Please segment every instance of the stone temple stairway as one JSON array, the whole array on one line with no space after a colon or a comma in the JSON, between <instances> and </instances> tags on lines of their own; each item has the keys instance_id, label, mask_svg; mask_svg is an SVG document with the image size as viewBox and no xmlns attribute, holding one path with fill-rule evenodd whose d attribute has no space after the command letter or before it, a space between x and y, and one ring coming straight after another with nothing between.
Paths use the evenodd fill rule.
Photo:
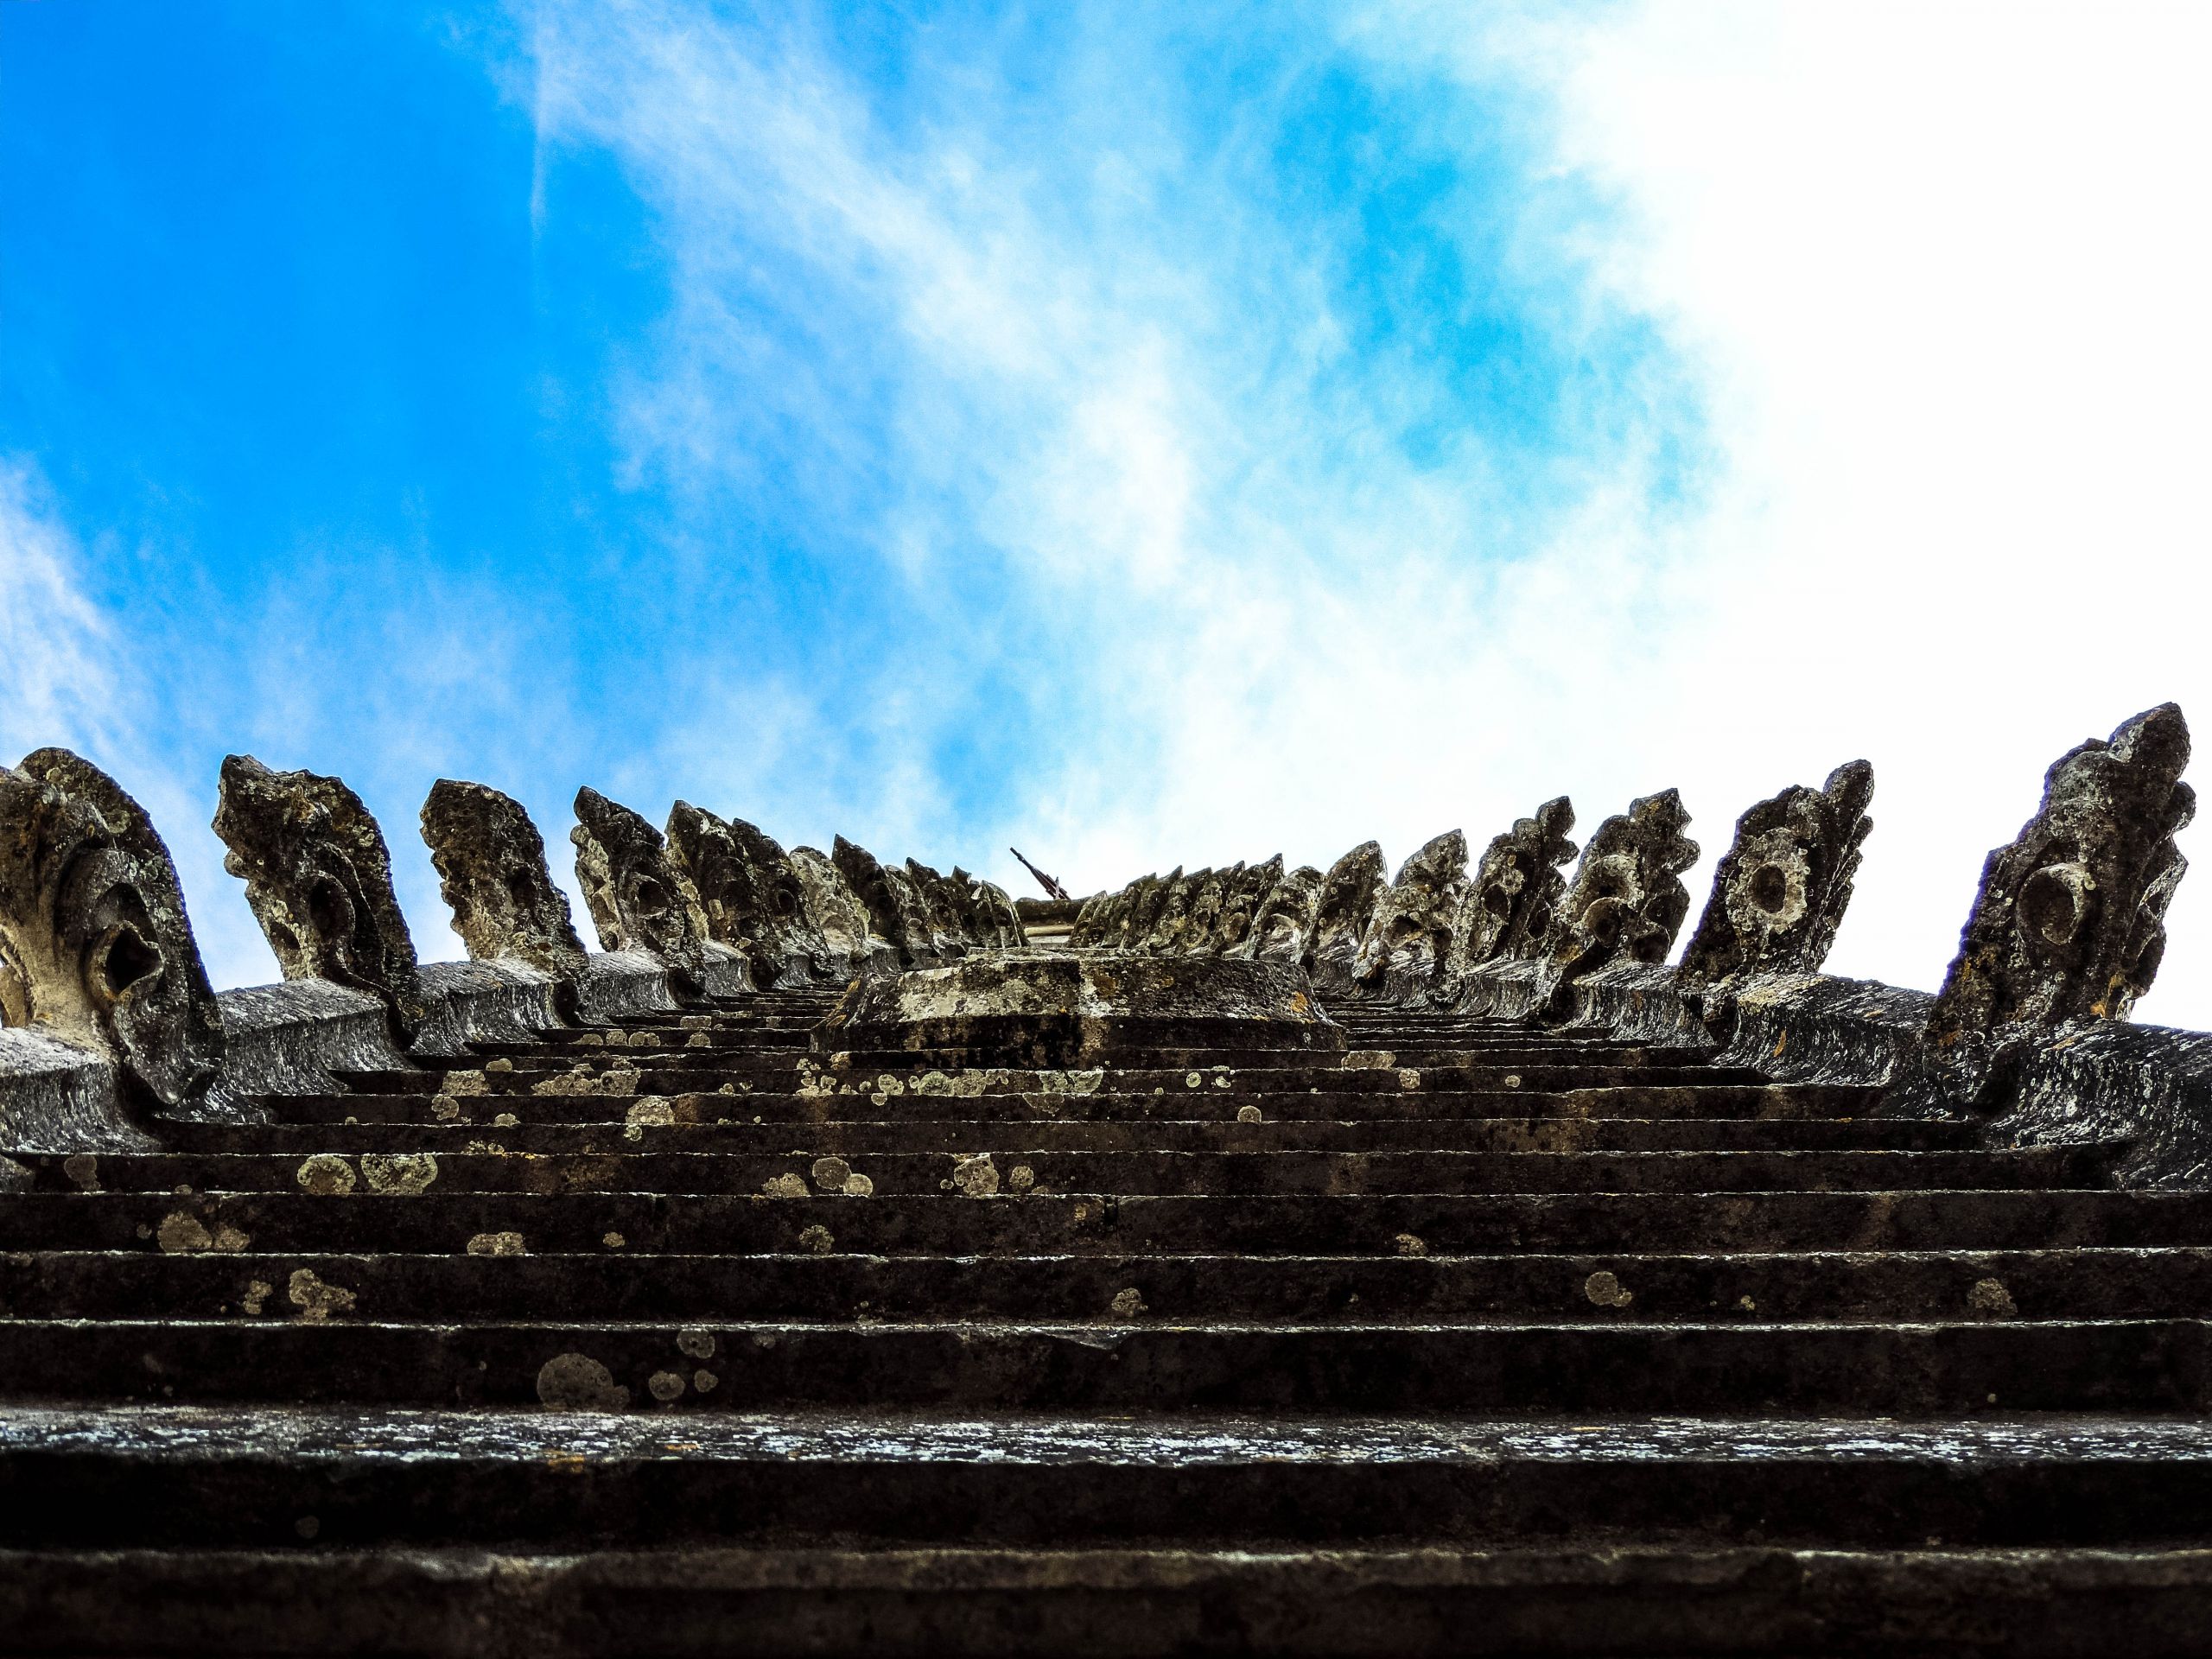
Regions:
<instances>
[{"instance_id":1,"label":"stone temple stairway","mask_svg":"<svg viewBox=\"0 0 2212 1659\"><path fill-rule=\"evenodd\" d=\"M157 1154L16 1156L35 1183L0 1201L0 1646L16 1650L631 1652L2195 1651L2212 1630L2212 1475L2203 1433L2212 1194L2115 1190L2104 1148L1993 1148L1968 1121L1885 1118L1875 1089L1775 1084L1707 1055L1460 1017L1339 1008L1352 1052L1153 1050L1087 1071L993 1071L961 1054L809 1051L831 994L779 992L471 1054L438 1070L358 1076L350 1093L275 1100L268 1125L168 1124Z\"/></svg>"}]
</instances>

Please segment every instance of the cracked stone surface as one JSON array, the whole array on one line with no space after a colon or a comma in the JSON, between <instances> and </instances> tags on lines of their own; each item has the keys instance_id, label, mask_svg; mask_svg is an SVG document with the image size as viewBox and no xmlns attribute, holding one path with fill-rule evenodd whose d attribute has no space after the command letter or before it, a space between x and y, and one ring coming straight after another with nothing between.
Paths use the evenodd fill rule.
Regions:
<instances>
[{"instance_id":1,"label":"cracked stone surface","mask_svg":"<svg viewBox=\"0 0 2212 1659\"><path fill-rule=\"evenodd\" d=\"M388 849L381 830L358 796L340 779L304 771L275 772L251 756L230 755L222 764L214 830L229 849L225 868L245 882L246 898L287 979L318 978L353 986L380 997L402 1041L411 1041L427 1016L413 942L394 892Z\"/></svg>"},{"instance_id":2,"label":"cracked stone surface","mask_svg":"<svg viewBox=\"0 0 2212 1659\"><path fill-rule=\"evenodd\" d=\"M1557 907L1548 942L1548 954L1559 985L1570 985L1589 972L1621 962L1663 963L1688 910L1689 896L1680 877L1699 857L1699 846L1682 833L1690 818L1676 791L1671 789L1633 801L1628 811L1605 819L1589 840L1575 874Z\"/></svg>"},{"instance_id":3,"label":"cracked stone surface","mask_svg":"<svg viewBox=\"0 0 2212 1659\"><path fill-rule=\"evenodd\" d=\"M1715 982L1748 973L1817 973L1826 958L1849 901L1872 820L1865 812L1873 791L1873 769L1866 760L1854 760L1834 770L1821 790L1796 785L1747 810L1738 820L1733 842L1717 867L1713 893L1683 957L1681 977L1691 984Z\"/></svg>"},{"instance_id":4,"label":"cracked stone surface","mask_svg":"<svg viewBox=\"0 0 2212 1659\"><path fill-rule=\"evenodd\" d=\"M1319 897L1307 960L1316 989L1325 995L1350 993L1361 946L1385 887L1388 871L1379 842L1369 840L1339 857L1325 875Z\"/></svg>"},{"instance_id":5,"label":"cracked stone surface","mask_svg":"<svg viewBox=\"0 0 2212 1659\"><path fill-rule=\"evenodd\" d=\"M696 892L668 855L663 834L640 815L587 786L579 789L573 806L579 823L570 830L577 875L604 950L644 950L662 961L695 988L704 983L709 928Z\"/></svg>"},{"instance_id":6,"label":"cracked stone surface","mask_svg":"<svg viewBox=\"0 0 2212 1659\"><path fill-rule=\"evenodd\" d=\"M586 952L575 928L567 896L551 880L543 837L520 803L496 790L478 783L442 779L435 783L421 811L422 834L441 879L441 893L453 912L454 927L472 958L524 963L572 986L583 976Z\"/></svg>"},{"instance_id":7,"label":"cracked stone surface","mask_svg":"<svg viewBox=\"0 0 2212 1659\"><path fill-rule=\"evenodd\" d=\"M124 1077L156 1103L173 1107L203 1093L224 1055L224 1032L216 1001L199 954L171 856L143 808L105 773L66 748L33 752L16 770L0 768L0 1023L34 1029L112 1058Z\"/></svg>"},{"instance_id":8,"label":"cracked stone surface","mask_svg":"<svg viewBox=\"0 0 2212 1659\"><path fill-rule=\"evenodd\" d=\"M1440 978L1437 1000L1446 1004L1457 997L1470 969L1493 960L1531 960L1541 956L1567 881L1562 868L1579 850L1570 836L1576 819L1570 800L1563 796L1547 802L1490 842L1469 884Z\"/></svg>"},{"instance_id":9,"label":"cracked stone surface","mask_svg":"<svg viewBox=\"0 0 2212 1659\"><path fill-rule=\"evenodd\" d=\"M2164 914L2187 866L2174 837L2194 817L2195 792L2179 779L2191 752L2187 726L2179 707L2168 702L2133 717L2105 740L2088 740L2059 758L2046 772L2042 804L2013 842L1990 853L1967 924L1931 1014L1912 1093L1971 1105L2005 1090L2026 1049L2069 1019L2124 1020L2155 977L2165 947Z\"/></svg>"},{"instance_id":10,"label":"cracked stone surface","mask_svg":"<svg viewBox=\"0 0 2212 1659\"><path fill-rule=\"evenodd\" d=\"M1381 896L1352 969L1353 981L1361 993L1390 1001L1425 1000L1446 960L1467 891L1467 850L1464 833L1455 829L1432 839L1405 861L1389 888Z\"/></svg>"}]
</instances>

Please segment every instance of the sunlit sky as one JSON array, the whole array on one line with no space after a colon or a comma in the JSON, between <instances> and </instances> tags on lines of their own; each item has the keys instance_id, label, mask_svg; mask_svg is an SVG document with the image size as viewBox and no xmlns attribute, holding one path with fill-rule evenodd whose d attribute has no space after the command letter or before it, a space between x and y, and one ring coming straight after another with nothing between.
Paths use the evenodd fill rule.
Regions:
<instances>
[{"instance_id":1,"label":"sunlit sky","mask_svg":"<svg viewBox=\"0 0 2212 1659\"><path fill-rule=\"evenodd\" d=\"M1455 825L1477 846L1550 794L1571 793L1586 831L1637 793L1680 786L1710 863L1751 802L1861 755L1876 766L1875 832L1831 969L1932 988L1955 946L1984 853L2016 833L2058 753L2166 698L2212 721L2206 569L2212 8L1871 3L851 5L411 5L402 0L0 0L0 758L55 741L83 749L145 800L170 842L217 982L260 982L276 971L207 826L225 753L343 775L381 817L422 955L458 956L415 816L435 777L479 779L524 799L559 851L580 782L661 817L678 795L798 841L963 864L1030 893L1009 842L1084 892L1176 863L1328 860L1373 836L1395 861ZM2212 900L2185 880L2149 1020L2212 1027Z\"/></svg>"}]
</instances>

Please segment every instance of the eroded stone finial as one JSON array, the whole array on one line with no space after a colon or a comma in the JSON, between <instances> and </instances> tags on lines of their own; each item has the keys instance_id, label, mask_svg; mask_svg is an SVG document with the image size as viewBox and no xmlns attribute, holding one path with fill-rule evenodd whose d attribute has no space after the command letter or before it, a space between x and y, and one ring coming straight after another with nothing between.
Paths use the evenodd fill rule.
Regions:
<instances>
[{"instance_id":1,"label":"eroded stone finial","mask_svg":"<svg viewBox=\"0 0 2212 1659\"><path fill-rule=\"evenodd\" d=\"M1084 900L1070 929L1067 943L1071 948L1090 948L1101 944L1107 918L1118 894L1103 891L1090 896Z\"/></svg>"},{"instance_id":2,"label":"eroded stone finial","mask_svg":"<svg viewBox=\"0 0 2212 1659\"><path fill-rule=\"evenodd\" d=\"M1283 861L1281 854L1246 868L1227 891L1214 932L1212 948L1215 954L1230 955L1236 952L1249 937L1256 912L1283 878Z\"/></svg>"},{"instance_id":3,"label":"eroded stone finial","mask_svg":"<svg viewBox=\"0 0 2212 1659\"><path fill-rule=\"evenodd\" d=\"M1836 768L1821 790L1794 785L1747 810L1738 820L1733 843L1717 868L1713 892L1682 960L1680 976L1689 986L1709 984L1748 973L1817 973L1827 954L1850 899L1864 842L1872 825L1866 811L1873 790L1872 765L1859 760Z\"/></svg>"},{"instance_id":4,"label":"eroded stone finial","mask_svg":"<svg viewBox=\"0 0 2212 1659\"><path fill-rule=\"evenodd\" d=\"M1591 837L1576 873L1557 907L1547 946L1555 987L1567 987L1590 972L1618 962L1662 963L1688 911L1689 896L1679 875L1696 862L1700 847L1681 833L1690 818L1675 790L1633 800L1627 813L1606 818Z\"/></svg>"},{"instance_id":5,"label":"eroded stone finial","mask_svg":"<svg viewBox=\"0 0 2212 1659\"><path fill-rule=\"evenodd\" d=\"M2072 1018L2123 1020L2155 978L2165 945L2164 913L2187 865L2173 839L2194 815L2195 792L2179 779L2190 757L2189 731L2179 707L2168 702L2133 717L2105 741L2087 741L2054 763L2046 774L2041 806L2012 843L1990 853L1975 903L1930 1019L1923 1048L1924 1072L1956 1104L1985 1104L2005 1090L2018 1060L2050 1029Z\"/></svg>"},{"instance_id":6,"label":"eroded stone finial","mask_svg":"<svg viewBox=\"0 0 2212 1659\"><path fill-rule=\"evenodd\" d=\"M429 1014L418 979L416 950L393 888L388 849L380 830L357 795L340 779L304 771L275 772L251 756L231 755L222 764L214 830L229 849L225 868L245 881L249 903L287 979L317 978L353 985L384 1000L399 1039L411 1043Z\"/></svg>"},{"instance_id":7,"label":"eroded stone finial","mask_svg":"<svg viewBox=\"0 0 2212 1659\"><path fill-rule=\"evenodd\" d=\"M1345 853L1332 865L1323 880L1311 939L1309 969L1316 990L1326 995L1350 993L1360 947L1384 888L1388 872L1379 843L1370 840Z\"/></svg>"},{"instance_id":8,"label":"eroded stone finial","mask_svg":"<svg viewBox=\"0 0 2212 1659\"><path fill-rule=\"evenodd\" d=\"M1227 954L1240 959L1256 959L1300 965L1306 961L1324 879L1322 872L1313 867L1302 866L1285 874L1259 904L1243 939Z\"/></svg>"},{"instance_id":9,"label":"eroded stone finial","mask_svg":"<svg viewBox=\"0 0 2212 1659\"><path fill-rule=\"evenodd\" d=\"M998 884L978 879L973 881L976 936L981 944L990 949L1012 949L1027 944L1026 930L1012 895Z\"/></svg>"},{"instance_id":10,"label":"eroded stone finial","mask_svg":"<svg viewBox=\"0 0 2212 1659\"><path fill-rule=\"evenodd\" d=\"M1435 995L1440 1002L1457 1000L1474 968L1491 961L1530 960L1541 956L1567 883L1561 867L1579 850L1570 836L1575 816L1567 797L1548 801L1491 842L1468 885Z\"/></svg>"},{"instance_id":11,"label":"eroded stone finial","mask_svg":"<svg viewBox=\"0 0 2212 1659\"><path fill-rule=\"evenodd\" d=\"M847 979L862 971L896 970L899 964L897 948L873 931L868 910L828 855L809 846L798 846L787 856L798 881L806 917L830 950L832 960L843 962Z\"/></svg>"},{"instance_id":12,"label":"eroded stone finial","mask_svg":"<svg viewBox=\"0 0 2212 1659\"><path fill-rule=\"evenodd\" d=\"M966 895L960 884L910 857L905 861L905 869L926 915L931 945L939 962L956 960L966 953L971 942L967 927Z\"/></svg>"},{"instance_id":13,"label":"eroded stone finial","mask_svg":"<svg viewBox=\"0 0 2212 1659\"><path fill-rule=\"evenodd\" d=\"M832 861L868 911L874 931L895 947L902 964L908 967L935 965L940 959L934 946L931 916L924 899L905 871L881 864L868 850L839 836L833 840Z\"/></svg>"},{"instance_id":14,"label":"eroded stone finial","mask_svg":"<svg viewBox=\"0 0 2212 1659\"><path fill-rule=\"evenodd\" d=\"M1390 887L1381 895L1352 966L1352 977L1361 995L1393 1001L1427 995L1446 962L1467 889L1467 850L1464 834L1456 829L1433 838L1404 862Z\"/></svg>"},{"instance_id":15,"label":"eroded stone finial","mask_svg":"<svg viewBox=\"0 0 2212 1659\"><path fill-rule=\"evenodd\" d=\"M842 982L852 974L849 958L838 958L807 915L800 879L779 842L743 820L727 820L680 799L671 808L666 829L668 855L697 894L709 938L743 950L753 963L758 982L767 988L789 988L821 982Z\"/></svg>"},{"instance_id":16,"label":"eroded stone finial","mask_svg":"<svg viewBox=\"0 0 2212 1659\"><path fill-rule=\"evenodd\" d=\"M143 808L104 772L67 749L45 748L29 755L16 770L0 767L0 1024L32 1027L67 1042L110 1055L126 1081L164 1107L180 1105L204 1092L223 1058L224 1033L214 996L196 947L172 860Z\"/></svg>"},{"instance_id":17,"label":"eroded stone finial","mask_svg":"<svg viewBox=\"0 0 2212 1659\"><path fill-rule=\"evenodd\" d=\"M587 952L574 926L568 898L550 878L543 838L523 806L507 795L480 784L439 779L434 785L420 813L422 834L441 879L442 895L454 913L454 926L472 959L509 961L528 965L572 988L582 979Z\"/></svg>"},{"instance_id":18,"label":"eroded stone finial","mask_svg":"<svg viewBox=\"0 0 2212 1659\"><path fill-rule=\"evenodd\" d=\"M1129 894L1126 918L1119 938L1109 938L1106 943L1133 950L1147 949L1148 938L1176 888L1183 882L1185 872L1179 864L1165 875L1150 875L1135 883Z\"/></svg>"},{"instance_id":19,"label":"eroded stone finial","mask_svg":"<svg viewBox=\"0 0 2212 1659\"><path fill-rule=\"evenodd\" d=\"M578 823L570 831L579 881L603 950L641 950L658 958L696 994L705 990L709 973L707 945L711 937L696 890L668 855L662 834L640 815L587 786L579 789L573 805Z\"/></svg>"},{"instance_id":20,"label":"eroded stone finial","mask_svg":"<svg viewBox=\"0 0 2212 1659\"><path fill-rule=\"evenodd\" d=\"M1204 883L1213 874L1209 867L1185 873L1179 869L1166 884L1150 925L1141 941L1132 940L1133 946L1154 954L1179 954L1192 906Z\"/></svg>"},{"instance_id":21,"label":"eroded stone finial","mask_svg":"<svg viewBox=\"0 0 2212 1659\"><path fill-rule=\"evenodd\" d=\"M1206 956L1216 954L1221 917L1234 887L1243 880L1243 866L1241 861L1227 868L1211 871L1196 887L1179 937L1178 949L1185 955Z\"/></svg>"}]
</instances>

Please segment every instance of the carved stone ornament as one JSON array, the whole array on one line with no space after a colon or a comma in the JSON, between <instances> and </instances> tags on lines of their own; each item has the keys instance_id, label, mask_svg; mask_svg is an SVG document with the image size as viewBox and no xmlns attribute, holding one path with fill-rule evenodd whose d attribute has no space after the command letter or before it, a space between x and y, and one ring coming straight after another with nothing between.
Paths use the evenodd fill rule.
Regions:
<instances>
[{"instance_id":1,"label":"carved stone ornament","mask_svg":"<svg viewBox=\"0 0 2212 1659\"><path fill-rule=\"evenodd\" d=\"M1224 955L1236 954L1250 932L1255 914L1283 878L1283 860L1279 854L1262 862L1245 868L1226 892L1213 937L1213 953Z\"/></svg>"},{"instance_id":2,"label":"carved stone ornament","mask_svg":"<svg viewBox=\"0 0 2212 1659\"><path fill-rule=\"evenodd\" d=\"M1339 857L1324 877L1311 943L1310 969L1316 990L1324 995L1343 995L1351 991L1359 950L1385 886L1388 871L1379 843L1370 840Z\"/></svg>"},{"instance_id":3,"label":"carved stone ornament","mask_svg":"<svg viewBox=\"0 0 2212 1659\"><path fill-rule=\"evenodd\" d=\"M578 823L570 831L578 879L603 950L642 950L658 958L696 992L706 985L709 929L695 889L669 856L662 834L640 815L587 786L579 789L573 805Z\"/></svg>"},{"instance_id":4,"label":"carved stone ornament","mask_svg":"<svg viewBox=\"0 0 2212 1659\"><path fill-rule=\"evenodd\" d=\"M1923 1047L1925 1067L1947 1097L1963 1104L1984 1103L2004 1090L2024 1052L2063 1021L2085 1018L2123 1020L2155 978L2165 945L2164 913L2187 865L2173 839L2194 816L2195 793L2179 779L2190 756L2189 731L2179 707L2168 702L2133 717L2105 741L2088 740L2058 760L2047 772L2041 807L2012 842L1988 855L1974 908L1930 1018Z\"/></svg>"},{"instance_id":5,"label":"carved stone ornament","mask_svg":"<svg viewBox=\"0 0 2212 1659\"><path fill-rule=\"evenodd\" d=\"M905 862L905 870L926 914L931 944L938 960L946 963L964 956L971 941L968 931L967 896L958 883L931 868L909 857Z\"/></svg>"},{"instance_id":6,"label":"carved stone ornament","mask_svg":"<svg viewBox=\"0 0 2212 1659\"><path fill-rule=\"evenodd\" d=\"M779 844L749 823L728 820L679 799L671 809L666 830L669 856L697 894L710 938L746 950L762 987L790 988L817 983L842 983L852 975L850 957L835 951L813 925L806 911L801 879Z\"/></svg>"},{"instance_id":7,"label":"carved stone ornament","mask_svg":"<svg viewBox=\"0 0 2212 1659\"><path fill-rule=\"evenodd\" d=\"M1196 887L1179 937L1179 948L1183 955L1211 956L1217 949L1216 936L1232 885L1241 880L1244 869L1241 862L1228 868L1211 871Z\"/></svg>"},{"instance_id":8,"label":"carved stone ornament","mask_svg":"<svg viewBox=\"0 0 2212 1659\"><path fill-rule=\"evenodd\" d=\"M340 779L302 771L275 772L251 756L231 755L222 764L214 830L229 849L225 868L245 882L246 898L287 979L317 978L354 986L383 999L400 1039L411 1042L427 1016L413 943L393 890L388 849L378 824L356 794Z\"/></svg>"},{"instance_id":9,"label":"carved stone ornament","mask_svg":"<svg viewBox=\"0 0 2212 1659\"><path fill-rule=\"evenodd\" d=\"M1689 896L1679 874L1694 865L1700 849L1681 832L1690 819L1675 791L1671 789L1633 801L1627 813L1606 818L1592 836L1554 916L1547 950L1558 986L1569 985L1591 971L1621 962L1663 963L1688 910Z\"/></svg>"},{"instance_id":10,"label":"carved stone ornament","mask_svg":"<svg viewBox=\"0 0 2212 1659\"><path fill-rule=\"evenodd\" d=\"M0 1024L29 1027L111 1058L132 1090L163 1106L177 1106L203 1093L221 1062L225 1038L213 993L199 956L172 860L143 810L108 776L67 749L35 751L14 771L0 766Z\"/></svg>"},{"instance_id":11,"label":"carved stone ornament","mask_svg":"<svg viewBox=\"0 0 2212 1659\"><path fill-rule=\"evenodd\" d=\"M1306 960L1324 880L1323 873L1311 866L1301 866L1283 875L1260 903L1243 940L1229 954L1236 957L1298 965Z\"/></svg>"},{"instance_id":12,"label":"carved stone ornament","mask_svg":"<svg viewBox=\"0 0 2212 1659\"><path fill-rule=\"evenodd\" d=\"M1432 839L1405 861L1389 888L1380 898L1352 968L1352 977L1362 994L1394 1001L1424 997L1430 991L1448 955L1467 889L1467 850L1464 834L1457 829Z\"/></svg>"},{"instance_id":13,"label":"carved stone ornament","mask_svg":"<svg viewBox=\"0 0 2212 1659\"><path fill-rule=\"evenodd\" d=\"M833 842L832 862L868 910L874 933L893 945L905 967L933 965L938 962L928 909L905 871L883 865L864 848L838 836Z\"/></svg>"},{"instance_id":14,"label":"carved stone ornament","mask_svg":"<svg viewBox=\"0 0 2212 1659\"><path fill-rule=\"evenodd\" d=\"M1468 885L1435 995L1441 1002L1455 1000L1472 968L1491 961L1534 959L1541 956L1567 880L1560 867L1573 858L1579 849L1570 836L1575 816L1567 797L1550 800L1491 842Z\"/></svg>"},{"instance_id":15,"label":"carved stone ornament","mask_svg":"<svg viewBox=\"0 0 2212 1659\"><path fill-rule=\"evenodd\" d=\"M1131 894L1128 912L1119 938L1106 942L1132 950L1148 948L1148 941L1166 907L1184 880L1185 872L1179 865L1165 875L1150 876L1139 880Z\"/></svg>"},{"instance_id":16,"label":"carved stone ornament","mask_svg":"<svg viewBox=\"0 0 2212 1659\"><path fill-rule=\"evenodd\" d=\"M799 884L803 907L809 922L829 950L832 964L841 963L847 980L862 971L896 970L899 961L895 947L874 932L868 912L830 856L810 846L792 848L787 857Z\"/></svg>"},{"instance_id":17,"label":"carved stone ornament","mask_svg":"<svg viewBox=\"0 0 2212 1659\"><path fill-rule=\"evenodd\" d=\"M987 880L977 880L973 882L976 918L974 927L977 940L987 948L997 950L1024 948L1027 943L1026 931L1014 898L1002 887Z\"/></svg>"},{"instance_id":18,"label":"carved stone ornament","mask_svg":"<svg viewBox=\"0 0 2212 1659\"><path fill-rule=\"evenodd\" d=\"M477 783L441 779L435 783L421 810L421 828L458 932L472 959L519 962L573 988L584 973L587 952L574 926L568 898L551 879L542 836L523 805L501 791Z\"/></svg>"},{"instance_id":19,"label":"carved stone ornament","mask_svg":"<svg viewBox=\"0 0 2212 1659\"><path fill-rule=\"evenodd\" d=\"M1680 976L1689 985L1712 983L1750 973L1815 973L1825 961L1848 903L1872 820L1865 813L1874 787L1872 765L1860 760L1836 768L1821 790L1795 785L1748 809L1738 820L1733 844L1717 867L1713 893L1683 957Z\"/></svg>"},{"instance_id":20,"label":"carved stone ornament","mask_svg":"<svg viewBox=\"0 0 2212 1659\"><path fill-rule=\"evenodd\" d=\"M1140 944L1133 940L1133 946L1154 954L1180 954L1193 906L1205 882L1212 874L1211 868L1178 873L1167 885L1151 924Z\"/></svg>"}]
</instances>

